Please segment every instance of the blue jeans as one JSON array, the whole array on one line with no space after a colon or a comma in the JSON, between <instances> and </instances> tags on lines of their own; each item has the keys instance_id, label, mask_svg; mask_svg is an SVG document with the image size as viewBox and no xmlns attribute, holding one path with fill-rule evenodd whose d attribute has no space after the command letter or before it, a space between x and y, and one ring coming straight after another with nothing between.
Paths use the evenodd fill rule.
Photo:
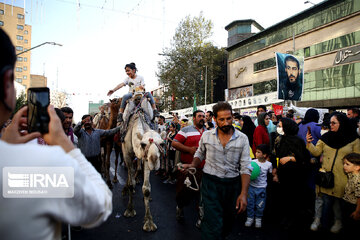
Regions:
<instances>
[{"instance_id":1,"label":"blue jeans","mask_svg":"<svg viewBox=\"0 0 360 240\"><path fill-rule=\"evenodd\" d=\"M252 218L256 217L257 218L261 218L263 215L264 210L266 201L266 188L257 188L250 185L249 187L248 194L247 216L247 218Z\"/></svg>"},{"instance_id":2,"label":"blue jeans","mask_svg":"<svg viewBox=\"0 0 360 240\"><path fill-rule=\"evenodd\" d=\"M130 91L129 93L125 94L122 99L122 101L120 107L120 108L124 109L126 106L126 101L130 99L133 95ZM151 93L150 92L146 92L145 95L148 98L150 98L150 103L151 105L155 104L154 98L153 97Z\"/></svg>"},{"instance_id":3,"label":"blue jeans","mask_svg":"<svg viewBox=\"0 0 360 240\"><path fill-rule=\"evenodd\" d=\"M330 226L331 222L330 217L332 216L332 212L335 220L342 220L342 215L340 203L341 202L341 198L339 198L325 194L322 194L323 203L322 214L322 218L321 222L323 226L327 227Z\"/></svg>"}]
</instances>

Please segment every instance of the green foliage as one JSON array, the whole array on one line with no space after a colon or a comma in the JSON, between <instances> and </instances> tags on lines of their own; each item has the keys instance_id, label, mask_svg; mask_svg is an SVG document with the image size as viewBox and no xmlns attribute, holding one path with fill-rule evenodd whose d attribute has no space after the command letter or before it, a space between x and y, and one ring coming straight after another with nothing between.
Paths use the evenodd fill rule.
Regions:
<instances>
[{"instance_id":1,"label":"green foliage","mask_svg":"<svg viewBox=\"0 0 360 240\"><path fill-rule=\"evenodd\" d=\"M157 75L160 80L160 84L165 85L165 90L163 98L163 108L171 110L189 107L193 105L194 96L196 95L198 105L202 105L205 101L205 78L207 74L207 103L211 103L211 81L217 77L221 70L220 66L224 57L225 49L219 49L212 44L209 40L212 34L212 22L204 18L201 12L198 17L190 18L190 16L185 17L179 24L173 37L170 48L163 49L164 60L158 63L158 70Z\"/></svg>"},{"instance_id":2,"label":"green foliage","mask_svg":"<svg viewBox=\"0 0 360 240\"><path fill-rule=\"evenodd\" d=\"M13 115L21 108L28 103L27 102L26 96L24 92L23 91L17 99L16 98L16 103L15 108L13 114Z\"/></svg>"}]
</instances>

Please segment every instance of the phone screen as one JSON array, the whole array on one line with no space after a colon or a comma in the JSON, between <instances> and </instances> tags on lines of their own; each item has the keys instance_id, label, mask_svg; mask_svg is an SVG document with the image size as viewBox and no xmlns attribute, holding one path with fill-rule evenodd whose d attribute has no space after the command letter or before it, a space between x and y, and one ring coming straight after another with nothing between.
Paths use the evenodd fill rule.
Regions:
<instances>
[{"instance_id":1,"label":"phone screen","mask_svg":"<svg viewBox=\"0 0 360 240\"><path fill-rule=\"evenodd\" d=\"M38 131L42 133L48 133L48 124L50 120L47 110L48 106L50 103L49 89L45 87L43 88L29 88L28 91L28 101L27 99L28 105L28 132L34 132Z\"/></svg>"}]
</instances>

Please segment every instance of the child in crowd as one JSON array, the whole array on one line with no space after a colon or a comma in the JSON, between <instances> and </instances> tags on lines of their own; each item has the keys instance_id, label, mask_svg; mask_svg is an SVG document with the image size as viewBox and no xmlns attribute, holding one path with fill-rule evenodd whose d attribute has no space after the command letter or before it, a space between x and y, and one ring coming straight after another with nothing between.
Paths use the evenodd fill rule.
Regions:
<instances>
[{"instance_id":1,"label":"child in crowd","mask_svg":"<svg viewBox=\"0 0 360 240\"><path fill-rule=\"evenodd\" d=\"M267 174L269 173L276 177L276 173L271 170L273 170L271 162L269 160L270 155L270 151L268 146L264 144L261 144L256 147L256 159L253 160L259 165L260 169L260 174L255 180L251 180L248 192L247 218L244 226L248 227L252 226L255 216L255 228L262 228L262 218L265 206L266 198Z\"/></svg>"},{"instance_id":2,"label":"child in crowd","mask_svg":"<svg viewBox=\"0 0 360 240\"><path fill-rule=\"evenodd\" d=\"M169 178L165 180L164 183L169 183L174 184L175 179L174 174L175 161L175 157L176 149L171 146L172 142L175 137L177 133L176 127L175 123L171 122L169 125L169 133L167 134L166 143L167 148L166 149L167 154L166 159L166 172L168 177Z\"/></svg>"},{"instance_id":3,"label":"child in crowd","mask_svg":"<svg viewBox=\"0 0 360 240\"><path fill-rule=\"evenodd\" d=\"M344 193L342 205L343 209L343 220L345 227L345 233L351 236L356 236L360 227L360 154L355 153L351 153L347 155L343 158L344 170L348 177L348 181L345 188L345 193Z\"/></svg>"}]
</instances>

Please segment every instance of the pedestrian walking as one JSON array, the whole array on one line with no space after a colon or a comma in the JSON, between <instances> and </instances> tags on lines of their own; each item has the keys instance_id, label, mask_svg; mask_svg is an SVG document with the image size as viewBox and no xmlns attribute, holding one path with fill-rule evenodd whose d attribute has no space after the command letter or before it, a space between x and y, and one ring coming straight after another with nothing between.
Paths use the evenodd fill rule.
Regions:
<instances>
[{"instance_id":1,"label":"pedestrian walking","mask_svg":"<svg viewBox=\"0 0 360 240\"><path fill-rule=\"evenodd\" d=\"M217 128L205 132L201 138L198 149L195 154L191 164L183 164L183 169L196 168L206 159L203 171L204 172L202 180L201 193L204 209L204 217L201 225L202 239L207 240L218 239L226 237L230 232L237 212L242 212L246 210L247 202L247 197L251 171L250 170L249 145L246 135L240 132L235 130L232 124L233 119L232 114L232 108L230 104L226 102L219 102L213 106L214 116ZM242 185L240 193L240 181Z\"/></svg>"}]
</instances>

